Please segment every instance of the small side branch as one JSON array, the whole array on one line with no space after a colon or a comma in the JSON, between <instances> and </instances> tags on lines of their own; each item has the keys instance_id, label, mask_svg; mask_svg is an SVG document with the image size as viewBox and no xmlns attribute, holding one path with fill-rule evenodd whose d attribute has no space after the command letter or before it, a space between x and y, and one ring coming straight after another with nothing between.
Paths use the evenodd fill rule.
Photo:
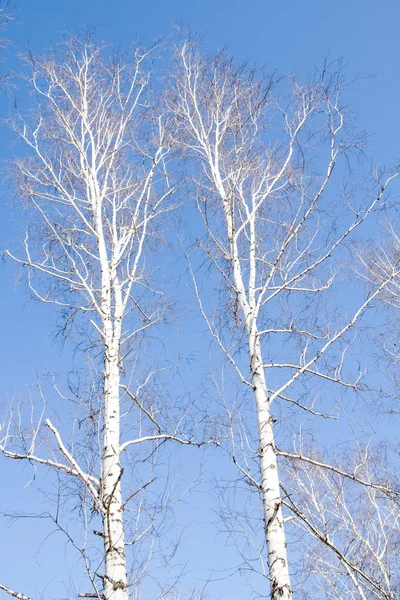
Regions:
<instances>
[{"instance_id":1,"label":"small side branch","mask_svg":"<svg viewBox=\"0 0 400 600\"><path fill-rule=\"evenodd\" d=\"M93 480L98 489L99 485L98 480L83 472L79 465L67 449L64 444L58 431L48 418L46 421L46 426L51 430L55 437L60 450L65 457L71 465L73 471L81 480L87 488L101 511L103 511L103 507L100 500L99 494L96 488L93 483Z\"/></svg>"},{"instance_id":2,"label":"small side branch","mask_svg":"<svg viewBox=\"0 0 400 600\"><path fill-rule=\"evenodd\" d=\"M150 441L163 441L170 440L174 441L183 445L189 445L199 447L212 444L219 446L218 442L214 440L200 441L195 441L181 438L172 434L161 434L157 435L153 435L145 436L124 442L121 446L120 449L121 452L128 448L129 446L138 444L143 442Z\"/></svg>"},{"instance_id":3,"label":"small side branch","mask_svg":"<svg viewBox=\"0 0 400 600\"><path fill-rule=\"evenodd\" d=\"M8 587L1 584L0 585L0 590L2 590L4 591L15 598L19 599L20 600L32 600L31 598Z\"/></svg>"},{"instance_id":4,"label":"small side branch","mask_svg":"<svg viewBox=\"0 0 400 600\"><path fill-rule=\"evenodd\" d=\"M149 419L157 428L160 434L161 432L161 428L160 426L151 414L140 402L137 397L129 391L128 386L124 385L121 385L121 387L129 397Z\"/></svg>"}]
</instances>

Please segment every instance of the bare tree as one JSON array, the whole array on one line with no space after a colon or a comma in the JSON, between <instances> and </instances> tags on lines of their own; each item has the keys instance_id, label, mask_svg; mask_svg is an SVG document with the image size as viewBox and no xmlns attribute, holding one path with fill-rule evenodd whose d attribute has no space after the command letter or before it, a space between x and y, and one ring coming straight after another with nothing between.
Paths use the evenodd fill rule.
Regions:
<instances>
[{"instance_id":1,"label":"bare tree","mask_svg":"<svg viewBox=\"0 0 400 600\"><path fill-rule=\"evenodd\" d=\"M291 491L284 502L296 517L291 526L299 527L303 564L302 568L303 580L298 591L306 597L341 599L345 597L360 600L376 598L387 600L393 600L398 596L400 580L398 543L400 531L399 492L399 481L394 472L397 468L397 453L386 445L376 446L358 443L354 450L346 452L344 456L325 458L317 453L314 448L300 449L299 455L287 460L284 465L284 474ZM306 453L309 457L307 463L300 460L300 455Z\"/></svg>"},{"instance_id":2,"label":"bare tree","mask_svg":"<svg viewBox=\"0 0 400 600\"><path fill-rule=\"evenodd\" d=\"M243 426L239 410L229 414L232 433L232 454L242 476L251 486L259 489L263 508L265 545L272 600L292 598L278 465L278 451L275 440L276 421L284 405L302 409L309 415L324 416L325 410L319 410L310 390L332 384L356 390L361 386L359 374L347 375L344 361L356 324L381 292L399 273L399 264L394 265L350 314L332 305L332 293L340 294L340 267L344 260L347 242L359 227L382 203L387 186L398 175L397 171L372 178L359 195L352 185L343 186L341 195L332 189L333 171L345 174L339 159L349 156L362 141L346 123L346 112L340 96L344 81L341 69L332 72L327 64L309 83L287 78L280 82L254 69L236 66L233 59L221 52L211 59L203 57L195 40L188 39L177 48L177 69L175 75L175 94L171 103L180 127L181 144L191 163L190 171L197 203L206 233L205 240L194 243L222 285L227 300L215 310L208 293L210 277L207 270L207 289L201 284L201 264L191 253L190 260L194 290L209 331L254 399L257 434L249 434L249 425Z\"/></svg>"},{"instance_id":3,"label":"bare tree","mask_svg":"<svg viewBox=\"0 0 400 600\"><path fill-rule=\"evenodd\" d=\"M368 292L385 282L378 299L374 316L373 328L366 334L364 343L370 348L369 353L374 356L376 397L378 410L381 414L398 414L399 390L399 376L398 367L400 360L399 341L399 332L400 280L397 274L390 278L390 274L396 273L400 260L400 240L398 234L398 208L397 201L395 197L391 203L394 210L389 212L385 211L383 222L379 222L379 234L376 239L366 247L362 242L356 245L357 260L353 266L354 273Z\"/></svg>"},{"instance_id":4,"label":"bare tree","mask_svg":"<svg viewBox=\"0 0 400 600\"><path fill-rule=\"evenodd\" d=\"M125 600L145 569L149 558L139 555L140 540L154 529L154 520L174 499L166 494L150 509L145 500L155 478L153 471L158 449L169 438L188 445L192 440L178 435L186 414L181 410L178 422L170 421L166 402L161 411L160 396L149 392L149 383L161 369L150 357L139 366L141 341L146 331L164 318L167 303L161 303L162 290L153 288L149 255L162 238L156 224L173 207L168 199L174 191L167 172L172 149L167 115L162 106L160 86L152 77L152 58L157 48L147 51L137 46L129 56L121 57L89 35L84 38L68 37L42 57L31 53L27 59L31 72L28 81L37 103L27 119L20 116L13 120L13 129L29 151L28 157L17 160L13 168L19 196L25 200L29 225L24 239L24 252L6 252L26 270L30 289L36 299L58 306L64 315L62 334L75 337L86 353L72 376L66 393L53 384L61 401L70 400L76 408L71 422L62 413L58 421L49 417L46 394L40 385L31 407L31 423L25 421L26 409L17 406L3 425L1 447L4 456L51 467L60 479L60 490L73 495L84 525L81 544L75 541L67 521L62 522L60 497L56 498L57 514L51 517L83 559L93 590L81 590L80 596ZM127 554L135 563L128 579ZM99 517L101 525L92 531L89 523ZM136 464L131 487L126 474ZM123 467L122 456L135 451L136 463L131 454ZM100 551L93 540L102 540L103 547ZM11 595L24 597L3 586ZM84 366L90 375L80 375Z\"/></svg>"}]
</instances>

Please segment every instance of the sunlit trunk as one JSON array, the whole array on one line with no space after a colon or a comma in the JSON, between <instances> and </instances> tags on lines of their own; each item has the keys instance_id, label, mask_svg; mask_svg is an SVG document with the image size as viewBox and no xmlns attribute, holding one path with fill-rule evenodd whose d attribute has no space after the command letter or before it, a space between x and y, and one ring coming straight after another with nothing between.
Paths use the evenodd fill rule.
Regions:
<instances>
[{"instance_id":1,"label":"sunlit trunk","mask_svg":"<svg viewBox=\"0 0 400 600\"><path fill-rule=\"evenodd\" d=\"M282 501L281 497L276 453L274 441L273 423L272 418L262 362L261 352L257 338L251 360L251 369L257 413L259 441L259 452L265 536L268 556L269 574L271 582L271 600L288 600L292 598L287 553L287 547L282 510Z\"/></svg>"},{"instance_id":2,"label":"sunlit trunk","mask_svg":"<svg viewBox=\"0 0 400 600\"><path fill-rule=\"evenodd\" d=\"M128 600L127 583L123 511L121 491L121 479L122 473L120 461L120 406L119 395L120 381L118 344L112 338L112 331L110 331L111 337L110 344L106 343L110 338L106 332L105 372L104 385L105 402L104 413L104 443L102 465L102 498L105 510L103 518L104 547L105 555L104 594L106 600Z\"/></svg>"},{"instance_id":3,"label":"sunlit trunk","mask_svg":"<svg viewBox=\"0 0 400 600\"><path fill-rule=\"evenodd\" d=\"M265 539L268 557L271 600L291 600L292 596L287 555L287 544L285 535L277 460L270 403L264 372L260 340L255 321L254 291L255 287L255 268L251 260L249 286L248 295L245 290L237 246L235 241L233 221L230 212L225 209L228 233L231 244L233 275L236 289L238 293L238 302L244 315L249 352L251 377L256 407L259 442L259 453ZM252 229L252 237L250 247L250 257L255 247L255 234Z\"/></svg>"}]
</instances>

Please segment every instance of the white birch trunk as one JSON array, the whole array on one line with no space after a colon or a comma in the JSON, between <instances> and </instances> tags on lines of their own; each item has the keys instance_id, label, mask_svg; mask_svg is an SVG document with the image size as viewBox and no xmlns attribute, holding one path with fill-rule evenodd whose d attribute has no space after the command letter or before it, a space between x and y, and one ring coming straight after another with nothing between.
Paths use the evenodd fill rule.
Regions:
<instances>
[{"instance_id":1,"label":"white birch trunk","mask_svg":"<svg viewBox=\"0 0 400 600\"><path fill-rule=\"evenodd\" d=\"M287 555L287 547L282 510L282 502L279 481L277 459L274 440L273 424L259 344L259 339L257 335L251 360L251 369L257 413L259 441L259 453L265 534L268 556L269 574L271 582L271 590L270 594L271 600L290 600L292 596Z\"/></svg>"},{"instance_id":2,"label":"white birch trunk","mask_svg":"<svg viewBox=\"0 0 400 600\"><path fill-rule=\"evenodd\" d=\"M103 518L104 532L105 565L104 594L106 599L114 598L122 600L127 598L126 589L126 571L123 514L120 479L121 475L119 444L119 397L118 393L119 383L119 369L114 357L106 357L105 388L105 410L103 462L102 477L102 497L106 511Z\"/></svg>"},{"instance_id":3,"label":"white birch trunk","mask_svg":"<svg viewBox=\"0 0 400 600\"><path fill-rule=\"evenodd\" d=\"M255 297L256 277L255 250L256 246L255 223L255 216L250 221L250 271L247 292L244 284L235 233L234 220L229 202L223 201L228 234L230 244L233 275L239 305L244 315L249 352L251 377L256 407L259 439L259 453L264 526L266 544L268 556L269 574L271 583L270 594L271 600L291 600L292 596L287 555L287 546L284 526L278 469L270 404L263 365L261 346L256 321L257 314ZM217 173L217 184L224 199L223 184Z\"/></svg>"},{"instance_id":4,"label":"white birch trunk","mask_svg":"<svg viewBox=\"0 0 400 600\"><path fill-rule=\"evenodd\" d=\"M104 550L105 562L104 585L104 596L106 600L128 600L127 585L123 508L121 489L121 477L122 473L120 461L120 401L119 396L120 382L119 359L119 340L118 331L120 327L118 323L113 326L109 320L105 325L106 340L105 359L104 392L105 397L104 420L104 443L102 463L102 499L105 510L103 518Z\"/></svg>"},{"instance_id":5,"label":"white birch trunk","mask_svg":"<svg viewBox=\"0 0 400 600\"><path fill-rule=\"evenodd\" d=\"M104 558L104 600L128 600L125 546L125 533L121 484L122 471L120 457L120 352L123 311L121 290L114 264L114 257L109 258L107 253L101 211L101 202L97 202L97 229L99 236L99 254L101 266L102 288L102 326L104 349L104 428L101 473L101 497L104 509L103 516Z\"/></svg>"}]
</instances>

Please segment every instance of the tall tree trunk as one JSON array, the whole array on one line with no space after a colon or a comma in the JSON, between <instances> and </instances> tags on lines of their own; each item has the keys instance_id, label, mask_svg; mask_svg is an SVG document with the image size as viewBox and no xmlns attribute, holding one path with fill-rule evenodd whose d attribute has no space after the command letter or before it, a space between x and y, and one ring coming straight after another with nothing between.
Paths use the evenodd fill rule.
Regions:
<instances>
[{"instance_id":1,"label":"tall tree trunk","mask_svg":"<svg viewBox=\"0 0 400 600\"><path fill-rule=\"evenodd\" d=\"M120 379L119 364L119 351L114 342L106 348L104 389L105 395L104 438L102 479L102 497L105 510L103 521L104 545L105 559L104 592L105 600L128 600L123 511L121 488L121 481L122 471L120 463L120 413L119 390Z\"/></svg>"},{"instance_id":2,"label":"tall tree trunk","mask_svg":"<svg viewBox=\"0 0 400 600\"><path fill-rule=\"evenodd\" d=\"M102 292L104 351L104 443L102 465L102 499L104 508L103 519L104 551L104 594L105 600L128 600L126 559L125 550L125 532L123 516L123 507L121 486L122 470L120 462L120 351L122 318L123 314L121 290L119 284L117 275L113 266L107 268L103 266L102 273L103 281Z\"/></svg>"},{"instance_id":3,"label":"tall tree trunk","mask_svg":"<svg viewBox=\"0 0 400 600\"><path fill-rule=\"evenodd\" d=\"M255 287L255 266L251 267L248 302L243 281L238 251L234 236L234 229L232 217L225 209L229 238L231 243L233 274L239 304L244 316L249 351L251 376L256 406L259 441L259 453L265 538L268 556L269 574L271 583L270 594L271 600L292 600L292 595L287 554L287 546L282 509L282 500L281 495L270 402L266 383L259 335L257 330L254 291ZM251 243L250 255L254 255L255 243ZM253 231L253 240L255 235Z\"/></svg>"},{"instance_id":4,"label":"tall tree trunk","mask_svg":"<svg viewBox=\"0 0 400 600\"><path fill-rule=\"evenodd\" d=\"M102 286L101 298L102 330L104 349L104 423L101 486L103 509L104 563L104 600L128 600L125 546L125 534L121 485L122 471L120 461L120 354L121 332L123 314L121 288L119 284L113 255L109 259L106 243L102 218L102 202L98 199L95 203L96 209L96 228L98 233ZM97 199L101 197L99 184L94 176L93 197Z\"/></svg>"},{"instance_id":5,"label":"tall tree trunk","mask_svg":"<svg viewBox=\"0 0 400 600\"><path fill-rule=\"evenodd\" d=\"M273 424L263 366L259 337L257 336L250 352L252 381L254 387L254 391L257 413L259 441L259 451L265 534L268 555L269 573L271 584L270 600L291 600L292 596L287 555L287 547L282 510L282 502L279 481L277 459L274 440Z\"/></svg>"}]
</instances>

